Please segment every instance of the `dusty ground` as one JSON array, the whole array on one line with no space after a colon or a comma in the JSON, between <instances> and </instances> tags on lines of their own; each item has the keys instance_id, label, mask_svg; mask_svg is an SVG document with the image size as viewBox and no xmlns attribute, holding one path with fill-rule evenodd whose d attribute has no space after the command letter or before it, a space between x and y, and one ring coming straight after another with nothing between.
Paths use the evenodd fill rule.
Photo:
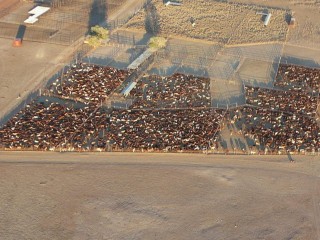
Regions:
<instances>
[{"instance_id":1,"label":"dusty ground","mask_svg":"<svg viewBox=\"0 0 320 240\"><path fill-rule=\"evenodd\" d=\"M319 239L319 206L320 202L319 171L320 166L315 157L294 157L297 163L289 163L288 157L241 156L150 154L112 154L6 153L2 152L0 158L0 237L8 240L25 239L187 239Z\"/></svg>"},{"instance_id":2,"label":"dusty ground","mask_svg":"<svg viewBox=\"0 0 320 240\"><path fill-rule=\"evenodd\" d=\"M12 1L13 0L0 0L0 9L6 9L12 6L12 5L16 5L14 4L19 1L16 0Z\"/></svg>"},{"instance_id":3,"label":"dusty ground","mask_svg":"<svg viewBox=\"0 0 320 240\"><path fill-rule=\"evenodd\" d=\"M23 43L23 47L19 48L13 48L11 45L13 40L4 39L0 39L0 52L1 56L0 61L0 118L4 116L7 112L15 106L34 89L36 89L42 81L53 69L58 68L63 59L67 53L67 47L59 45L52 45L44 43L28 42L27 41ZM51 72L52 75L55 72Z\"/></svg>"},{"instance_id":4,"label":"dusty ground","mask_svg":"<svg viewBox=\"0 0 320 240\"><path fill-rule=\"evenodd\" d=\"M64 66L69 63L69 59L77 49L73 46L66 46L44 43L24 41L22 48L12 48L12 39L4 39L0 38L0 111L0 123L3 116L4 116L22 102L27 95L34 90L38 89L46 76L51 76ZM125 17L141 5L142 0L128 1L109 15L109 20ZM8 1L1 0L0 2L6 2ZM21 5L25 6L26 4Z\"/></svg>"}]
</instances>

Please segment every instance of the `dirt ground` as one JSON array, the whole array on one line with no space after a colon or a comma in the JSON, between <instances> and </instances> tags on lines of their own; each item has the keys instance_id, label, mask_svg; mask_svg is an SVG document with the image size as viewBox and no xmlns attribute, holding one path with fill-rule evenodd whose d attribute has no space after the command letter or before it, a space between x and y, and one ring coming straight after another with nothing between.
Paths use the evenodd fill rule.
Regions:
<instances>
[{"instance_id":1,"label":"dirt ground","mask_svg":"<svg viewBox=\"0 0 320 240\"><path fill-rule=\"evenodd\" d=\"M11 3L16 2L18 1L7 0L0 0L0 9L5 9L13 5L13 4Z\"/></svg>"},{"instance_id":2,"label":"dirt ground","mask_svg":"<svg viewBox=\"0 0 320 240\"><path fill-rule=\"evenodd\" d=\"M263 156L188 155L184 154L106 154L12 153L2 152L0 158L0 235L2 239L10 240L23 239L155 239L302 239L319 239L319 206L320 202L319 173L320 166L317 157L294 157L295 163L290 163L286 156L267 157Z\"/></svg>"},{"instance_id":3,"label":"dirt ground","mask_svg":"<svg viewBox=\"0 0 320 240\"><path fill-rule=\"evenodd\" d=\"M13 48L11 45L13 40L4 39L0 39L0 52L1 56L0 61L0 118L3 116L21 101L26 96L41 83L45 76L49 74L52 68L57 68L62 61L67 47L59 45L53 45L44 43L28 42L24 42L22 47L18 48Z\"/></svg>"},{"instance_id":4,"label":"dirt ground","mask_svg":"<svg viewBox=\"0 0 320 240\"><path fill-rule=\"evenodd\" d=\"M77 50L74 46L67 46L45 43L25 41L24 40L22 48L12 48L12 39L4 39L0 38L0 111L0 119L22 102L23 102L24 97L34 90L38 89L41 85L46 75L51 76L59 70L69 63L69 59L73 52ZM135 9L141 5L142 0L136 0L134 1L127 1L120 7L109 15L109 20L125 17L127 14L131 14ZM9 1L1 0L0 3L5 3ZM26 4L22 4L24 7Z\"/></svg>"}]
</instances>

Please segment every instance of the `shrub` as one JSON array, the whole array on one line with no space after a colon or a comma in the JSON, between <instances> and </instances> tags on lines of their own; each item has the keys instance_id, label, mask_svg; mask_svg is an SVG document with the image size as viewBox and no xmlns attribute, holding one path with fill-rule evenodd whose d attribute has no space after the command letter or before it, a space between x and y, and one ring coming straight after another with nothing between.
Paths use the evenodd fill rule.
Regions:
<instances>
[{"instance_id":1,"label":"shrub","mask_svg":"<svg viewBox=\"0 0 320 240\"><path fill-rule=\"evenodd\" d=\"M167 39L166 39L162 37L152 37L149 42L149 47L153 49L160 49L165 47L167 42Z\"/></svg>"},{"instance_id":2,"label":"shrub","mask_svg":"<svg viewBox=\"0 0 320 240\"><path fill-rule=\"evenodd\" d=\"M85 43L95 48L96 48L102 45L102 43L108 40L109 35L109 31L106 29L100 26L97 25L90 28L91 31L89 36L88 37L85 41Z\"/></svg>"}]
</instances>

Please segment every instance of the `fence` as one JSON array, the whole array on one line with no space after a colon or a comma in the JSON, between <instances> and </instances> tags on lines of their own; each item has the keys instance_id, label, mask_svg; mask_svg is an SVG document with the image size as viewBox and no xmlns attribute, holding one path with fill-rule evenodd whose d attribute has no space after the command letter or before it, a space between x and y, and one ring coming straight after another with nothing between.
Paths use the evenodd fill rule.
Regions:
<instances>
[{"instance_id":1,"label":"fence","mask_svg":"<svg viewBox=\"0 0 320 240\"><path fill-rule=\"evenodd\" d=\"M74 30L58 30L46 29L35 27L27 27L25 34L23 38L25 40L31 41L48 43L55 44L64 45L68 46L71 45L81 37L83 36L86 31L85 29L77 28ZM0 37L5 38L14 39L18 31L19 25L17 24L0 23Z\"/></svg>"},{"instance_id":2,"label":"fence","mask_svg":"<svg viewBox=\"0 0 320 240\"><path fill-rule=\"evenodd\" d=\"M145 44L141 44L139 40L140 38L139 34L133 33L127 33L123 32L119 33L118 31L114 33L111 33L109 38L111 43L113 43L123 45L131 46L142 45L147 45Z\"/></svg>"},{"instance_id":3,"label":"fence","mask_svg":"<svg viewBox=\"0 0 320 240\"><path fill-rule=\"evenodd\" d=\"M92 64L103 66L110 66L117 56L119 56L119 55L124 48L121 46L112 46L110 50L110 52L105 53L101 53L93 52L92 54L85 56L82 60L82 61L87 63Z\"/></svg>"},{"instance_id":4,"label":"fence","mask_svg":"<svg viewBox=\"0 0 320 240\"><path fill-rule=\"evenodd\" d=\"M28 103L40 96L45 92L44 90L51 82L60 77L64 75L63 74L70 66L79 61L85 56L87 52L92 49L86 45L83 45L81 41L79 41L74 43L74 47L78 50L71 56L66 61L70 60L69 64L62 64L63 66L58 70L56 66L52 69L52 67L44 69L43 79L32 89L30 93L23 97L18 103L13 106L11 111L7 113L0 117L0 127L2 127L5 123L22 109Z\"/></svg>"},{"instance_id":5,"label":"fence","mask_svg":"<svg viewBox=\"0 0 320 240\"><path fill-rule=\"evenodd\" d=\"M211 106L214 108L223 109L232 109L245 105L245 94L241 92L240 94L239 91L233 92L232 91L224 94L213 94L211 102Z\"/></svg>"},{"instance_id":6,"label":"fence","mask_svg":"<svg viewBox=\"0 0 320 240\"><path fill-rule=\"evenodd\" d=\"M8 121L21 110L30 102L40 96L41 89L40 91L38 88L38 86L26 96L22 98L22 100L13 107L11 112L0 118L0 128L2 128L4 124Z\"/></svg>"},{"instance_id":7,"label":"fence","mask_svg":"<svg viewBox=\"0 0 320 240\"><path fill-rule=\"evenodd\" d=\"M133 9L133 11L127 11L127 16L121 19L118 19L118 18L114 20L108 20L106 24L106 27L111 31L124 25L125 24L138 12L147 4L151 1L149 0L142 0L138 6Z\"/></svg>"},{"instance_id":8,"label":"fence","mask_svg":"<svg viewBox=\"0 0 320 240\"><path fill-rule=\"evenodd\" d=\"M218 149L209 149L205 148L200 150L173 150L169 147L163 149L159 149L127 148L121 148L115 147L107 143L107 146L103 148L93 147L94 148L83 149L65 148L59 147L53 148L49 150L35 150L32 148L19 148L11 149L5 148L0 145L0 151L28 151L49 152L47 151L54 152L120 152L143 153L177 153L175 154L184 153L199 154L222 155L251 155L256 156L260 155L271 156L279 155L286 156L290 155L297 156L309 156L311 157L320 156L320 149L312 151L304 151L302 150L288 153L286 150L278 151L255 151L251 149L247 150L242 150L234 149L236 150L226 148L226 149L222 148Z\"/></svg>"},{"instance_id":9,"label":"fence","mask_svg":"<svg viewBox=\"0 0 320 240\"><path fill-rule=\"evenodd\" d=\"M190 55L181 53L182 54L177 56L175 55L168 55L168 50L159 50L155 55L153 61L154 62L153 67L149 72L149 73L158 75L165 76L171 75L175 73L180 73L189 75L193 75L201 77L209 77L208 68L206 64L202 64L197 61L195 56L190 57ZM190 59L186 61L189 57Z\"/></svg>"},{"instance_id":10,"label":"fence","mask_svg":"<svg viewBox=\"0 0 320 240\"><path fill-rule=\"evenodd\" d=\"M298 57L290 56L283 56L280 61L280 64L291 65L303 67L317 69L320 71L320 63L312 59Z\"/></svg>"},{"instance_id":11,"label":"fence","mask_svg":"<svg viewBox=\"0 0 320 240\"><path fill-rule=\"evenodd\" d=\"M128 109L134 102L134 100L132 99L127 99L124 101L111 101L111 107L115 109Z\"/></svg>"},{"instance_id":12,"label":"fence","mask_svg":"<svg viewBox=\"0 0 320 240\"><path fill-rule=\"evenodd\" d=\"M69 7L59 8L54 8L45 15L41 17L35 25L28 25L24 36L24 40L65 45L71 45L81 37L88 33L90 23L96 14L91 13L93 5L92 6L84 1L80 4L73 3ZM0 18L4 17L7 19L0 19L0 37L13 39L16 35L19 26L26 18L26 16L22 14L13 13L12 10L19 6L20 1L16 0L12 5L4 9L0 10ZM142 1L139 6L134 9L129 15L123 18L108 21L104 24L111 30L122 26L145 5L146 1ZM117 41L122 44L131 44L132 39L122 37ZM102 25L105 19L99 21ZM111 36L112 41L115 36ZM133 46L134 44L134 37L133 39Z\"/></svg>"}]
</instances>

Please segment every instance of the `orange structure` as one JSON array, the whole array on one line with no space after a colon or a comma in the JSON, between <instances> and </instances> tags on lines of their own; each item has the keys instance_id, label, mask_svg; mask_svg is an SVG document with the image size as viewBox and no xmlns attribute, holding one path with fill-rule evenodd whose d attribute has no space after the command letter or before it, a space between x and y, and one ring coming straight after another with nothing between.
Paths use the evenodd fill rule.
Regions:
<instances>
[{"instance_id":1,"label":"orange structure","mask_svg":"<svg viewBox=\"0 0 320 240\"><path fill-rule=\"evenodd\" d=\"M20 38L15 38L12 45L14 46L12 47L21 47L22 45L22 39Z\"/></svg>"}]
</instances>

